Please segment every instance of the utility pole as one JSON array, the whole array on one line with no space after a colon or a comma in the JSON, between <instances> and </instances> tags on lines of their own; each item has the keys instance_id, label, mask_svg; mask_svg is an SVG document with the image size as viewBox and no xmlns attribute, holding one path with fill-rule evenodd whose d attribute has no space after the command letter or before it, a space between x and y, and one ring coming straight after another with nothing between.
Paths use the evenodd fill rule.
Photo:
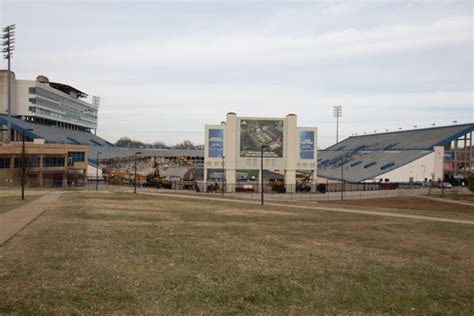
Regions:
<instances>
[{"instance_id":1,"label":"utility pole","mask_svg":"<svg viewBox=\"0 0 474 316\"><path fill-rule=\"evenodd\" d=\"M22 166L21 185L22 189L21 190L21 199L24 200L24 193L26 178L26 159L25 140L26 137L25 132L28 131L32 131L32 129L23 129L22 132Z\"/></svg>"},{"instance_id":2,"label":"utility pole","mask_svg":"<svg viewBox=\"0 0 474 316\"><path fill-rule=\"evenodd\" d=\"M3 46L2 53L4 53L4 58L7 59L8 67L8 72L7 76L8 103L7 107L8 115L7 119L8 121L8 130L7 134L6 143L11 143L11 60L14 49L14 44L15 40L14 39L16 25L12 24L7 26L3 28L3 32L2 39L3 39L2 46Z\"/></svg>"},{"instance_id":3,"label":"utility pole","mask_svg":"<svg viewBox=\"0 0 474 316\"><path fill-rule=\"evenodd\" d=\"M339 123L339 117L342 117L342 106L338 105L339 106L334 106L334 117L336 117L336 144L338 143L338 139Z\"/></svg>"}]
</instances>

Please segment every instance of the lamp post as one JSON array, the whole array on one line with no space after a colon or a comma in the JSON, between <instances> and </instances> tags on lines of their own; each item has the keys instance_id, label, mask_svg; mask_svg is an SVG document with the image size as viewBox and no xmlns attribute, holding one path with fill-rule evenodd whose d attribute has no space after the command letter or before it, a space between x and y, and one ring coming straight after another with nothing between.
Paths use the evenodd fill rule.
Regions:
<instances>
[{"instance_id":1,"label":"lamp post","mask_svg":"<svg viewBox=\"0 0 474 316\"><path fill-rule=\"evenodd\" d=\"M261 145L261 180L261 205L264 205L264 185L263 162L263 153L265 148L269 148L268 147L267 145Z\"/></svg>"},{"instance_id":2,"label":"lamp post","mask_svg":"<svg viewBox=\"0 0 474 316\"><path fill-rule=\"evenodd\" d=\"M96 157L96 191L98 191L98 180L99 182L98 178L99 162L99 155L103 153L100 152L97 152Z\"/></svg>"},{"instance_id":3,"label":"lamp post","mask_svg":"<svg viewBox=\"0 0 474 316\"><path fill-rule=\"evenodd\" d=\"M225 167L224 162L225 164L225 156L222 156L222 176L221 180L222 192L222 196L224 196L224 181Z\"/></svg>"},{"instance_id":4,"label":"lamp post","mask_svg":"<svg viewBox=\"0 0 474 316\"><path fill-rule=\"evenodd\" d=\"M343 194L344 192L344 167L343 169L344 163L344 156L342 156L341 169L341 202L344 198Z\"/></svg>"},{"instance_id":5,"label":"lamp post","mask_svg":"<svg viewBox=\"0 0 474 316\"><path fill-rule=\"evenodd\" d=\"M7 96L8 105L7 103L8 116L7 118L8 122L7 127L8 125L8 131L6 140L7 144L11 142L11 60L14 49L14 44L15 40L14 39L16 25L12 24L7 26L3 28L3 33L2 37L3 41L2 46L3 46L2 53L4 53L4 58L7 59L8 67L7 87L8 93L7 91L8 97Z\"/></svg>"},{"instance_id":6,"label":"lamp post","mask_svg":"<svg viewBox=\"0 0 474 316\"><path fill-rule=\"evenodd\" d=\"M137 185L137 159L139 154L140 156L141 152L135 152L135 156L134 169L134 193L137 193L136 189Z\"/></svg>"},{"instance_id":7,"label":"lamp post","mask_svg":"<svg viewBox=\"0 0 474 316\"><path fill-rule=\"evenodd\" d=\"M338 142L338 137L339 121L339 117L342 117L342 106L338 105L339 106L334 106L334 117L336 117L336 145Z\"/></svg>"},{"instance_id":8,"label":"lamp post","mask_svg":"<svg viewBox=\"0 0 474 316\"><path fill-rule=\"evenodd\" d=\"M22 132L22 166L21 185L22 188L21 193L21 199L24 200L24 191L26 179L25 180L26 174L26 158L25 141L26 135L25 137L25 132L27 131L31 131L34 129L23 129Z\"/></svg>"},{"instance_id":9,"label":"lamp post","mask_svg":"<svg viewBox=\"0 0 474 316\"><path fill-rule=\"evenodd\" d=\"M351 153L349 152L347 152L341 156L341 181L341 200L345 199L344 198L345 183L344 176L344 165L346 161L346 157L347 158L351 156Z\"/></svg>"}]
</instances>

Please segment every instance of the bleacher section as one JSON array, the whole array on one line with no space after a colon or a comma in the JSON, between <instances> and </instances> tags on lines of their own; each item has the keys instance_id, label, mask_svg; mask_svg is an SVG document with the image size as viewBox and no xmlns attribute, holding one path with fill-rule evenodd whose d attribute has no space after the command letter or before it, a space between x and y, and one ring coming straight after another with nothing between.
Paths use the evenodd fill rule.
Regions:
<instances>
[{"instance_id":1,"label":"bleacher section","mask_svg":"<svg viewBox=\"0 0 474 316\"><path fill-rule=\"evenodd\" d=\"M116 147L109 142L91 133L67 129L63 128L24 121L18 118L11 117L12 129L20 133L25 129L32 129L32 131L25 131L26 136L33 139L38 138L44 139L46 143L50 143L82 145L87 145L89 150L88 157L88 161L91 166L96 166L97 153L100 152L100 159L129 157L134 156L136 152L142 152L141 156L168 157L204 157L204 150L166 149L152 149L130 148L124 148ZM0 125L7 126L7 116L0 113Z\"/></svg>"},{"instance_id":2,"label":"bleacher section","mask_svg":"<svg viewBox=\"0 0 474 316\"><path fill-rule=\"evenodd\" d=\"M25 129L33 129L25 133L30 138L44 138L46 143L69 144L75 144L90 145L102 147L113 147L113 145L105 140L89 132L77 131L53 126L45 125L24 121L18 118L12 117L11 120L12 129L20 133ZM3 114L0 114L0 125L7 125L7 116Z\"/></svg>"},{"instance_id":3,"label":"bleacher section","mask_svg":"<svg viewBox=\"0 0 474 316\"><path fill-rule=\"evenodd\" d=\"M458 125L396 132L384 133L350 137L345 140L326 149L318 152L318 176L325 178L338 180L341 179L341 165L344 170L344 180L350 182L361 182L378 176L407 164L433 152L433 146L443 146L447 145L452 141L470 132L474 131L474 124Z\"/></svg>"},{"instance_id":4,"label":"bleacher section","mask_svg":"<svg viewBox=\"0 0 474 316\"><path fill-rule=\"evenodd\" d=\"M328 148L324 151L336 151L340 150L344 151L353 150L359 151L394 150L432 150L433 146L444 145L453 139L471 132L474 124L464 124L458 125L421 129L417 129L405 131L383 133L351 137Z\"/></svg>"}]
</instances>

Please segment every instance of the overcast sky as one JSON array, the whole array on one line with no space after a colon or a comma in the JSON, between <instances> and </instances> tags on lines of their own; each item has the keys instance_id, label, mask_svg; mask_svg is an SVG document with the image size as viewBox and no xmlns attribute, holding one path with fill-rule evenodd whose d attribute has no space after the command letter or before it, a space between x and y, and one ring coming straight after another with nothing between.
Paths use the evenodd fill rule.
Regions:
<instances>
[{"instance_id":1,"label":"overcast sky","mask_svg":"<svg viewBox=\"0 0 474 316\"><path fill-rule=\"evenodd\" d=\"M283 117L290 112L298 115L298 126L319 126L319 146L323 148L335 142L335 120L332 113L334 105L342 105L341 133L344 138L356 133L424 127L451 124L455 119L460 123L473 121L473 10L471 1L253 1L12 1L0 0L0 22L2 26L12 23L17 24L16 47L13 68L18 79L32 79L42 73L53 81L67 83L89 94L101 96L98 134L112 142L124 135L147 142L161 140L170 145L187 138L196 143L204 143L204 124L219 124L231 110L241 116L260 116Z\"/></svg>"}]
</instances>

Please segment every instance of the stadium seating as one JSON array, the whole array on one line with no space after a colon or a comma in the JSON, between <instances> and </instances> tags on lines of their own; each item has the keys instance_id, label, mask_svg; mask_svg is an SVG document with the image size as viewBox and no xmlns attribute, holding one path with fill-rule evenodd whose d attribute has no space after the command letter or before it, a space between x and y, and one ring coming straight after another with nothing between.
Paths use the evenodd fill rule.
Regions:
<instances>
[{"instance_id":1,"label":"stadium seating","mask_svg":"<svg viewBox=\"0 0 474 316\"><path fill-rule=\"evenodd\" d=\"M24 129L33 129L26 135L31 138L44 138L46 143L70 144L83 145L91 145L103 147L113 147L113 145L105 140L91 133L87 132L72 130L59 127L46 125L24 121L13 116L11 119L12 128L20 133ZM7 118L5 114L0 114L0 125L7 125Z\"/></svg>"},{"instance_id":2,"label":"stadium seating","mask_svg":"<svg viewBox=\"0 0 474 316\"><path fill-rule=\"evenodd\" d=\"M341 179L341 167L343 168L344 180L351 182L359 182L373 178L407 164L433 152L433 146L446 146L453 140L474 130L474 124L463 124L450 126L395 132L384 133L350 137L324 150L318 151L318 176L330 179Z\"/></svg>"}]
</instances>

